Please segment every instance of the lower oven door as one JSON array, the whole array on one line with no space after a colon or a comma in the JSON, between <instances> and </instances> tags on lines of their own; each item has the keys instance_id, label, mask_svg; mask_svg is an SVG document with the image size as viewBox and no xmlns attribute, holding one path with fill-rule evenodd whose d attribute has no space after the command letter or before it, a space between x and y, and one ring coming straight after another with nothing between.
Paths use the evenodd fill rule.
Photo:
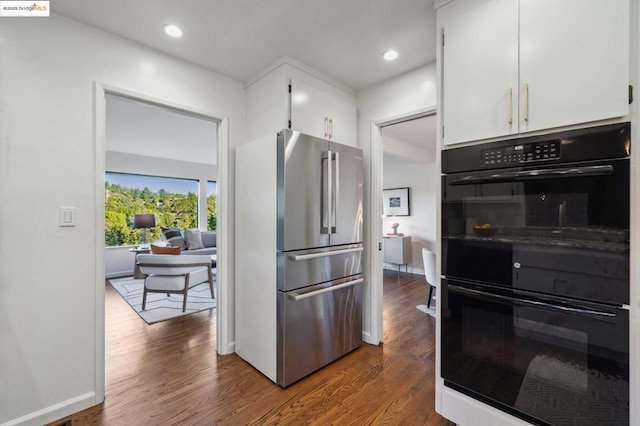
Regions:
<instances>
[{"instance_id":1,"label":"lower oven door","mask_svg":"<svg viewBox=\"0 0 640 426\"><path fill-rule=\"evenodd\" d=\"M442 369L441 374L447 386L537 424L566 425L629 425L629 316L627 310L612 306L566 299L500 287L443 279L442 284Z\"/></svg>"}]
</instances>

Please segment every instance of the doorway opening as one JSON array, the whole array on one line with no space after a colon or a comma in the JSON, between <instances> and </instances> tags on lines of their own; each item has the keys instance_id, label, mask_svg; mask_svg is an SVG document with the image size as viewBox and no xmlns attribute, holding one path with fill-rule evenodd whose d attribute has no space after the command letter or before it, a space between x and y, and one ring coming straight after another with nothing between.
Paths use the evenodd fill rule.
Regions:
<instances>
[{"instance_id":1,"label":"doorway opening","mask_svg":"<svg viewBox=\"0 0 640 426\"><path fill-rule=\"evenodd\" d=\"M394 266L404 266L407 272L424 273L419 247L426 247L435 251L435 221L436 187L437 175L435 158L436 152L436 115L431 114L388 125L382 126L381 131L383 143L383 192L391 192L391 198L383 196L383 224L384 236L399 235L410 238L410 251L403 253L387 253L390 259L401 261L402 263L384 261L384 269L390 269ZM406 208L394 208L393 203L397 203L407 202ZM393 191L397 188L407 188L407 198L404 197L404 191ZM401 254L404 256L390 256L393 254Z\"/></svg>"},{"instance_id":2,"label":"doorway opening","mask_svg":"<svg viewBox=\"0 0 640 426\"><path fill-rule=\"evenodd\" d=\"M104 400L105 386L105 305L106 273L113 272L114 260L105 244L105 172L110 171L133 174L146 174L153 177L177 176L197 183L197 193L192 196L196 200L194 228L206 229L214 223L217 234L217 257L216 308L213 314L215 323L215 351L221 354L229 353L228 310L227 270L225 252L228 242L228 202L224 200L229 188L225 174L228 169L228 119L218 117L207 112L95 82L95 98L96 214L95 221L96 239L95 256L97 295L95 304L96 318L95 366L96 402ZM114 146L109 122L115 114L110 102L125 105L124 110L135 107L146 109L150 116L157 115L147 125L161 128L170 115L175 120L201 124L202 129L197 130L192 125L178 133L167 131L163 142L158 134L139 144L130 140L118 140ZM200 131L207 137L201 138L200 146L185 147L186 133L193 134ZM132 270L134 262L131 253L125 248L127 266L122 269L117 268L118 256L115 256L116 267L114 272ZM210 219L208 212L208 199L212 192L216 195L215 221ZM140 120L140 109L134 114L123 112L134 120ZM192 159L180 157L183 150L191 151ZM138 134L136 141L144 137ZM119 246L113 251L122 251ZM193 156L194 151L198 152L198 156Z\"/></svg>"},{"instance_id":3,"label":"doorway opening","mask_svg":"<svg viewBox=\"0 0 640 426\"><path fill-rule=\"evenodd\" d=\"M162 106L113 94L106 94L105 144L105 270L107 278L130 275L133 263L131 247L148 247L149 243L167 245L166 230L172 228L180 231L197 229L201 231L215 232L217 227L217 182L218 178L217 151L218 122L207 118L178 111ZM153 219L142 232L135 220L141 214L147 214ZM182 240L178 243L185 249L191 248Z\"/></svg>"},{"instance_id":4,"label":"doorway opening","mask_svg":"<svg viewBox=\"0 0 640 426\"><path fill-rule=\"evenodd\" d=\"M422 247L435 252L437 237L437 220L436 197L439 185L436 156L436 119L435 110L431 109L410 115L372 123L372 147L371 238L371 250L372 332L371 342L383 341L384 325L383 284L387 273L399 278L406 278L406 274L413 275L424 283L425 298L415 303L426 304L429 286L424 278L425 269L422 257ZM407 210L400 213L392 208L390 213L385 203L404 203L404 193L407 193ZM400 196L400 200L392 199Z\"/></svg>"}]
</instances>

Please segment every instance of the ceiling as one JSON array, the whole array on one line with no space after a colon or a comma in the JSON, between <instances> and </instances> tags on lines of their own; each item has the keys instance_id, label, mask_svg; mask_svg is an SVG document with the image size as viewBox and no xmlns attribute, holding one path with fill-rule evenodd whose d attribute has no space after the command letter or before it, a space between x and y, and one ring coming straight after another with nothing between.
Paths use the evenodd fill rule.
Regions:
<instances>
[{"instance_id":1,"label":"ceiling","mask_svg":"<svg viewBox=\"0 0 640 426\"><path fill-rule=\"evenodd\" d=\"M382 128L384 151L385 156L390 156L403 159L405 161L428 163L435 160L436 146L436 128L437 122L435 114L404 121L396 124L386 126ZM411 149L407 152L403 152L397 144L399 142L417 149Z\"/></svg>"},{"instance_id":2,"label":"ceiling","mask_svg":"<svg viewBox=\"0 0 640 426\"><path fill-rule=\"evenodd\" d=\"M385 126L383 129L383 135L409 144L418 147L426 148L435 150L436 134L436 115L433 114L401 122L396 124Z\"/></svg>"},{"instance_id":3,"label":"ceiling","mask_svg":"<svg viewBox=\"0 0 640 426\"><path fill-rule=\"evenodd\" d=\"M106 99L106 150L111 151L205 164L216 165L217 123L167 108L115 95L107 94Z\"/></svg>"},{"instance_id":4,"label":"ceiling","mask_svg":"<svg viewBox=\"0 0 640 426\"><path fill-rule=\"evenodd\" d=\"M64 16L185 60L240 81L245 82L282 57L291 57L357 90L434 61L436 40L434 0L182 0L56 0L51 2L51 13ZM162 26L168 23L179 25L185 34L179 39L173 39L164 34ZM394 62L385 62L380 55L389 48L397 50L400 55Z\"/></svg>"}]
</instances>

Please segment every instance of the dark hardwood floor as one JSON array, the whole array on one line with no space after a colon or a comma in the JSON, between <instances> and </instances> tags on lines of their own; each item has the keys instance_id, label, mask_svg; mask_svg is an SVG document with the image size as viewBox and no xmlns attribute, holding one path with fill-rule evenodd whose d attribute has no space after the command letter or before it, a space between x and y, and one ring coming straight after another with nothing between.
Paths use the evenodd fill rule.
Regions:
<instances>
[{"instance_id":1,"label":"dark hardwood floor","mask_svg":"<svg viewBox=\"0 0 640 426\"><path fill-rule=\"evenodd\" d=\"M203 312L147 326L108 283L106 292L106 398L104 403L50 424L56 425L69 420L75 425L226 425L302 424L321 425L454 425L434 412L435 319L415 309L417 304L425 303L428 290L423 275L385 273L384 292L384 345L372 346L367 344L286 389L282 389L267 379L236 355L218 356L215 351L215 313Z\"/></svg>"}]
</instances>

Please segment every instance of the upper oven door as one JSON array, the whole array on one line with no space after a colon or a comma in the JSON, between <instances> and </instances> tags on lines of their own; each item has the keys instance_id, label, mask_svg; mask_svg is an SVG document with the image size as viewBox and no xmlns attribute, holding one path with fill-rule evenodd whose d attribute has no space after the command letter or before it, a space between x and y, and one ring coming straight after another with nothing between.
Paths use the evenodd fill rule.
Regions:
<instances>
[{"instance_id":1,"label":"upper oven door","mask_svg":"<svg viewBox=\"0 0 640 426\"><path fill-rule=\"evenodd\" d=\"M620 159L603 162L580 163L555 167L532 167L450 174L443 177L443 233L448 236L457 235L475 235L483 237L493 236L491 231L472 232L475 226L490 229L497 229L499 235L524 235L528 237L548 238L557 240L591 238L583 234L596 232L603 241L618 240L616 232L629 231L629 159Z\"/></svg>"},{"instance_id":2,"label":"upper oven door","mask_svg":"<svg viewBox=\"0 0 640 426\"><path fill-rule=\"evenodd\" d=\"M563 294L567 296L605 301L615 303L628 303L629 204L629 159L620 159L542 167L526 167L488 171L449 174L443 177L442 200L443 271L446 276L527 288L531 290ZM597 292L602 277L619 280L611 294L603 296ZM593 288L587 289L571 283L586 281L575 273L595 275ZM531 247L536 247L537 255L533 256ZM529 288L534 284L540 288Z\"/></svg>"}]
</instances>

